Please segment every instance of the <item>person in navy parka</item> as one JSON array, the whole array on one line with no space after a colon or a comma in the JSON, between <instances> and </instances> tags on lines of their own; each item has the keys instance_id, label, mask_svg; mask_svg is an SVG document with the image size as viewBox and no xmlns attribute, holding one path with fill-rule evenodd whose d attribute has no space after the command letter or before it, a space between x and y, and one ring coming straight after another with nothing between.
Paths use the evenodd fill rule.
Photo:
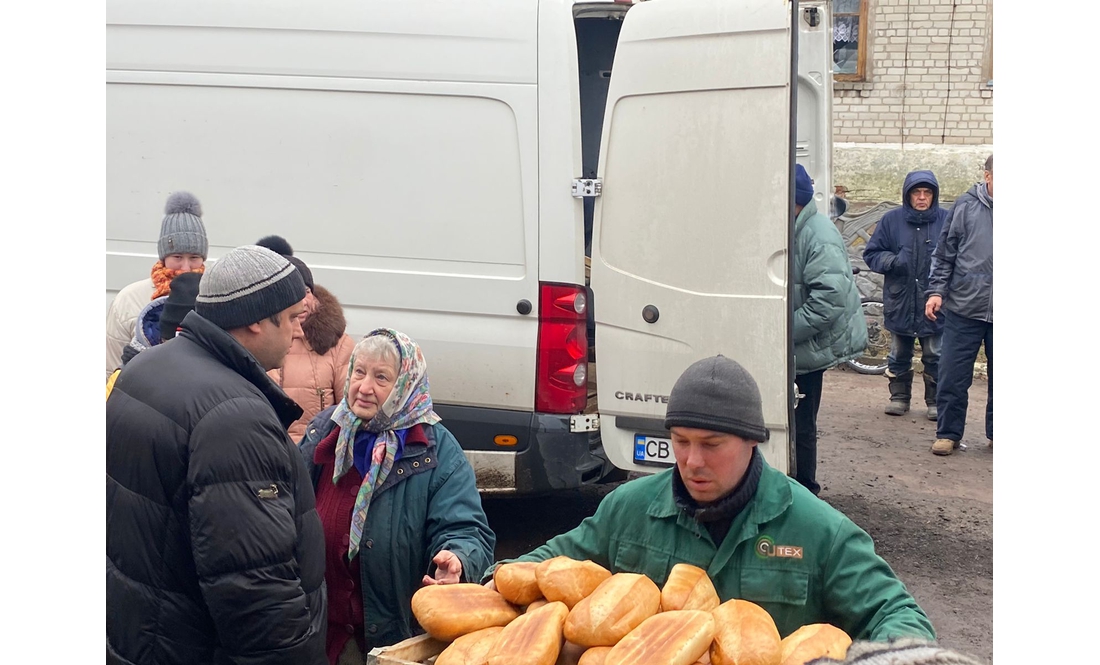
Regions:
<instances>
[{"instance_id":1,"label":"person in navy parka","mask_svg":"<svg viewBox=\"0 0 1100 665\"><path fill-rule=\"evenodd\" d=\"M923 364L924 396L929 420L937 420L936 397L938 368L944 320L931 321L924 315L926 295L932 258L948 212L939 206L939 185L933 172L926 170L914 170L907 175L903 187L903 206L889 212L880 220L863 254L864 260L871 270L884 275L883 296L886 329L893 334L886 375L889 380L890 400L885 410L888 415L902 415L909 410L912 393L913 372L911 364L915 344L919 339Z\"/></svg>"}]
</instances>

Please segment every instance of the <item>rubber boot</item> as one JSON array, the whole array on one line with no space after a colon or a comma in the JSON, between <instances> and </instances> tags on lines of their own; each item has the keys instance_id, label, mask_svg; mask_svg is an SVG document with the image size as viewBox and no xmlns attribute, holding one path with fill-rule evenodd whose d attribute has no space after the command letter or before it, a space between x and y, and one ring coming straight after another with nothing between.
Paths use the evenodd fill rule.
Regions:
<instances>
[{"instance_id":1,"label":"rubber boot","mask_svg":"<svg viewBox=\"0 0 1100 665\"><path fill-rule=\"evenodd\" d=\"M887 369L886 375L889 380L890 401L884 410L887 415L901 416L909 411L912 389L913 374L912 370L908 371L896 376Z\"/></svg>"},{"instance_id":2,"label":"rubber boot","mask_svg":"<svg viewBox=\"0 0 1100 665\"><path fill-rule=\"evenodd\" d=\"M924 382L924 397L927 409L926 418L931 421L937 421L938 417L938 412L936 404L937 386L937 379L926 372L922 374Z\"/></svg>"}]
</instances>

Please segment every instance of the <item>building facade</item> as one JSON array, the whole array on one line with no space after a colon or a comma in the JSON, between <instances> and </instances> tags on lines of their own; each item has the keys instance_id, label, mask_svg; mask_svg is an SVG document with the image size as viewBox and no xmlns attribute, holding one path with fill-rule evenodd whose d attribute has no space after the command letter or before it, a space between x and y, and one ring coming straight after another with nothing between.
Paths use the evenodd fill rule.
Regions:
<instances>
[{"instance_id":1,"label":"building facade","mask_svg":"<svg viewBox=\"0 0 1100 665\"><path fill-rule=\"evenodd\" d=\"M834 181L849 188L854 198L889 201L898 197L899 178L913 168L931 168L949 179L944 193L953 197L981 175L975 168L993 148L993 0L832 0L834 43L834 94L833 103Z\"/></svg>"}]
</instances>

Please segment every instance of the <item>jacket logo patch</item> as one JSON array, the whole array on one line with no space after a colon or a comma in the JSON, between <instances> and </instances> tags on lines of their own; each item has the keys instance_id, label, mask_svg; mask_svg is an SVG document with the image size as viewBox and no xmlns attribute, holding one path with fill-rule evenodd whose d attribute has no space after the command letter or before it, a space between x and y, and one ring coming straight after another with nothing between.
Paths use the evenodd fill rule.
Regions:
<instances>
[{"instance_id":1,"label":"jacket logo patch","mask_svg":"<svg viewBox=\"0 0 1100 665\"><path fill-rule=\"evenodd\" d=\"M775 557L801 559L803 558L803 547L784 545L775 545L773 539L768 536L762 536L756 540L754 549L755 553L759 558L764 559Z\"/></svg>"},{"instance_id":2,"label":"jacket logo patch","mask_svg":"<svg viewBox=\"0 0 1100 665\"><path fill-rule=\"evenodd\" d=\"M271 484L268 488L265 488L257 490L257 494L260 499L273 499L277 498L278 494L278 489L275 484Z\"/></svg>"}]
</instances>

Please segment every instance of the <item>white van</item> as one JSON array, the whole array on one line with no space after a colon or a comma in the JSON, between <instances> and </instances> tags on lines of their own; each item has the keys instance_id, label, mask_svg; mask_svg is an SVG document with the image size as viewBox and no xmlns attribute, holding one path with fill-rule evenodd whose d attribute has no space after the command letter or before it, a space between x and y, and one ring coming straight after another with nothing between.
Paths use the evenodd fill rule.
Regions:
<instances>
[{"instance_id":1,"label":"white van","mask_svg":"<svg viewBox=\"0 0 1100 665\"><path fill-rule=\"evenodd\" d=\"M107 301L154 263L161 208L170 191L190 190L203 202L211 259L268 234L284 235L319 282L341 299L353 338L380 326L401 329L421 344L427 356L435 408L462 444L485 492L531 493L597 482L612 469L650 471L673 462L662 420L670 386L692 361L718 352L740 361L760 382L771 440L760 447L771 465L788 471L793 374L789 339L788 260L794 156L813 174L822 211L830 194L831 28L828 3L767 0L650 0L646 2L507 0L401 2L397 0L185 0L107 0ZM587 407L593 358L598 362L597 408ZM792 72L792 26L797 26L798 69ZM791 123L792 80L797 80L797 123ZM591 289L586 288L586 253L591 255ZM585 322L594 315L594 345Z\"/></svg>"}]
</instances>

